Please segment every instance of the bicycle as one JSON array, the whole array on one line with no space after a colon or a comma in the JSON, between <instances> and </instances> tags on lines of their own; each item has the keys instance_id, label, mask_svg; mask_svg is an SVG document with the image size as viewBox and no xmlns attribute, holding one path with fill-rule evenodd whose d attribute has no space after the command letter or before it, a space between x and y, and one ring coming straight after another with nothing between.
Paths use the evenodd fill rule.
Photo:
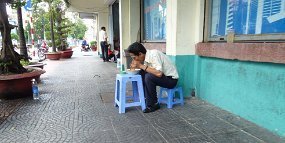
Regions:
<instances>
[{"instance_id":1,"label":"bicycle","mask_svg":"<svg viewBox=\"0 0 285 143\"><path fill-rule=\"evenodd\" d=\"M49 48L48 46L42 47L44 46L38 46L38 56L40 60L45 60L46 58L45 52L46 53L47 53Z\"/></svg>"}]
</instances>

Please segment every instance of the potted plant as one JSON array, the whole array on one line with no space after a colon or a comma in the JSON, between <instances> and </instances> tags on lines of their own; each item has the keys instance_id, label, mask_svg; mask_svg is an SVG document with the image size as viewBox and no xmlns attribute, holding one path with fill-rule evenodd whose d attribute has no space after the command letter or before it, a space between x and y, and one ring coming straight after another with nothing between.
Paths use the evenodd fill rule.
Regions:
<instances>
[{"instance_id":1,"label":"potted plant","mask_svg":"<svg viewBox=\"0 0 285 143\"><path fill-rule=\"evenodd\" d=\"M0 2L0 30L2 38L2 47L0 55L0 98L14 98L28 96L32 96L32 86L31 79L35 78L44 73L46 71L36 68L24 68L20 63L21 56L16 52L15 53L14 48L12 44L11 35L11 30L14 26L10 25L8 19L8 17L6 9L6 5L9 3L16 3L20 1L2 1L4 2Z\"/></svg>"},{"instance_id":2,"label":"potted plant","mask_svg":"<svg viewBox=\"0 0 285 143\"><path fill-rule=\"evenodd\" d=\"M95 51L93 52L97 51L97 41L91 41L90 43L92 51Z\"/></svg>"},{"instance_id":3,"label":"potted plant","mask_svg":"<svg viewBox=\"0 0 285 143\"><path fill-rule=\"evenodd\" d=\"M54 16L56 12L54 9L53 5L52 5L54 1L52 0L43 0L43 1L48 3L49 10L50 22L51 41L52 47L52 52L45 53L47 59L54 60L59 60L61 56L61 53L59 52L57 52L56 47L55 41L54 26Z\"/></svg>"},{"instance_id":4,"label":"potted plant","mask_svg":"<svg viewBox=\"0 0 285 143\"><path fill-rule=\"evenodd\" d=\"M20 60L21 65L25 67L25 68L34 67L42 69L45 67L43 66L47 64L40 62L31 62L27 60L21 59L23 60Z\"/></svg>"},{"instance_id":5,"label":"potted plant","mask_svg":"<svg viewBox=\"0 0 285 143\"><path fill-rule=\"evenodd\" d=\"M54 18L56 23L55 28L56 31L55 36L55 44L59 46L57 48L61 54L61 58L71 58L71 57L73 54L73 52L71 48L68 48L67 39L67 35L70 30L70 27L73 25L68 23L70 23L67 18L63 18L63 16L66 10L64 6L64 3L60 1L59 1L55 3L56 7L54 15Z\"/></svg>"}]
</instances>

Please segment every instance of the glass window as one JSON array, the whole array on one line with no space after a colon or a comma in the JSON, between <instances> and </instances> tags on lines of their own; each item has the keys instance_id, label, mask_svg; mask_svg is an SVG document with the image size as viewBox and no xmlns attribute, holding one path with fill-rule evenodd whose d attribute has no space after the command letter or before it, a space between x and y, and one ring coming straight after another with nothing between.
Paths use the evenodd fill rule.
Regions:
<instances>
[{"instance_id":1,"label":"glass window","mask_svg":"<svg viewBox=\"0 0 285 143\"><path fill-rule=\"evenodd\" d=\"M144 16L143 23L143 36L144 40L149 41L165 41L166 37L166 0L144 0L143 3L143 18Z\"/></svg>"},{"instance_id":2,"label":"glass window","mask_svg":"<svg viewBox=\"0 0 285 143\"><path fill-rule=\"evenodd\" d=\"M285 33L285 0L212 0L211 6L211 11L210 17L211 15L210 33L210 37L225 36L228 30L233 30L235 34L240 35L246 35L251 34L255 35L260 34L271 34L273 35L278 34Z\"/></svg>"}]
</instances>

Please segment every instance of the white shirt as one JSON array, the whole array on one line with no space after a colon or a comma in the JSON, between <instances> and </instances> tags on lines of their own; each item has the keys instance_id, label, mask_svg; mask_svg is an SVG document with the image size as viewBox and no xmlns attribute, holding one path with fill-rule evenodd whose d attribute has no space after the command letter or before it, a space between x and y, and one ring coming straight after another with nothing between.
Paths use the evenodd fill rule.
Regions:
<instances>
[{"instance_id":1,"label":"white shirt","mask_svg":"<svg viewBox=\"0 0 285 143\"><path fill-rule=\"evenodd\" d=\"M107 33L106 31L102 30L100 30L99 33L99 41L101 42L102 41L106 41L106 38L108 38Z\"/></svg>"},{"instance_id":2,"label":"white shirt","mask_svg":"<svg viewBox=\"0 0 285 143\"><path fill-rule=\"evenodd\" d=\"M161 71L165 76L170 76L174 79L178 79L179 78L178 73L176 67L165 54L159 51L154 49L155 50L147 50L147 52L145 56L145 65L149 66L156 69L157 70Z\"/></svg>"}]
</instances>

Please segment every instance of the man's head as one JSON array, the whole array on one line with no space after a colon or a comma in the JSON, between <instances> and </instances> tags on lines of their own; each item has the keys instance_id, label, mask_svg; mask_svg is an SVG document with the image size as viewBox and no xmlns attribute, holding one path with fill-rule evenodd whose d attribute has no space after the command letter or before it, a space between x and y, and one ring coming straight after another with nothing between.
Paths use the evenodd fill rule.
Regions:
<instances>
[{"instance_id":1,"label":"man's head","mask_svg":"<svg viewBox=\"0 0 285 143\"><path fill-rule=\"evenodd\" d=\"M146 52L147 52L145 48L141 43L136 42L132 44L128 47L128 49L127 50L132 58L133 59L137 61L144 61Z\"/></svg>"},{"instance_id":2,"label":"man's head","mask_svg":"<svg viewBox=\"0 0 285 143\"><path fill-rule=\"evenodd\" d=\"M107 29L104 27L100 27L102 28L100 29L105 31Z\"/></svg>"}]
</instances>

